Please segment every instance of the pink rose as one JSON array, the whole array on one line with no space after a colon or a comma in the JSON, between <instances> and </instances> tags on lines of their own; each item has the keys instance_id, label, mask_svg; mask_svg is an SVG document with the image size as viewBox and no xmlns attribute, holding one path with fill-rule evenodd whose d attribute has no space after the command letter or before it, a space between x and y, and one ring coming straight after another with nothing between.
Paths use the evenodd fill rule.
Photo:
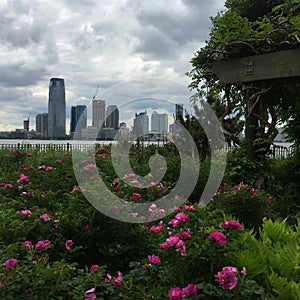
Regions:
<instances>
[{"instance_id":1,"label":"pink rose","mask_svg":"<svg viewBox=\"0 0 300 300\"><path fill-rule=\"evenodd\" d=\"M32 246L32 242L30 241L25 241L24 244L26 247L31 247Z\"/></svg>"},{"instance_id":2,"label":"pink rose","mask_svg":"<svg viewBox=\"0 0 300 300\"><path fill-rule=\"evenodd\" d=\"M52 243L48 240L44 240L42 241L38 241L35 246L36 249L39 250L44 249L42 248L46 248Z\"/></svg>"},{"instance_id":3,"label":"pink rose","mask_svg":"<svg viewBox=\"0 0 300 300\"><path fill-rule=\"evenodd\" d=\"M113 280L113 284L115 287L119 287L121 284L123 277L122 278L122 274L119 270L118 272L118 276Z\"/></svg>"},{"instance_id":4,"label":"pink rose","mask_svg":"<svg viewBox=\"0 0 300 300\"><path fill-rule=\"evenodd\" d=\"M158 233L165 227L163 225L159 225L157 226L151 226L149 230L150 233Z\"/></svg>"},{"instance_id":5,"label":"pink rose","mask_svg":"<svg viewBox=\"0 0 300 300\"><path fill-rule=\"evenodd\" d=\"M183 297L187 297L191 295L192 294L197 294L199 289L198 288L197 284L189 284L184 288L182 289Z\"/></svg>"},{"instance_id":6,"label":"pink rose","mask_svg":"<svg viewBox=\"0 0 300 300\"><path fill-rule=\"evenodd\" d=\"M162 263L161 262L161 261L159 257L160 256L152 255L148 255L148 259L150 263L154 265Z\"/></svg>"},{"instance_id":7,"label":"pink rose","mask_svg":"<svg viewBox=\"0 0 300 300\"><path fill-rule=\"evenodd\" d=\"M218 244L222 245L226 243L227 241L227 240L224 234L220 232L211 232L209 236L210 239Z\"/></svg>"},{"instance_id":8,"label":"pink rose","mask_svg":"<svg viewBox=\"0 0 300 300\"><path fill-rule=\"evenodd\" d=\"M235 273L239 272L238 271L237 268L229 266L227 266L223 268L222 271L217 273L217 275L215 275L215 281L221 284L223 289L230 289L230 290L234 289L237 284L238 280L236 276L235 278Z\"/></svg>"},{"instance_id":9,"label":"pink rose","mask_svg":"<svg viewBox=\"0 0 300 300\"><path fill-rule=\"evenodd\" d=\"M169 300L181 300L183 299L182 290L178 287L174 287L176 288L171 288L168 293L169 297Z\"/></svg>"},{"instance_id":10,"label":"pink rose","mask_svg":"<svg viewBox=\"0 0 300 300\"><path fill-rule=\"evenodd\" d=\"M244 277L247 275L247 271L245 267L244 266L240 272L243 276Z\"/></svg>"},{"instance_id":11,"label":"pink rose","mask_svg":"<svg viewBox=\"0 0 300 300\"><path fill-rule=\"evenodd\" d=\"M182 222L187 222L189 220L189 216L182 212L181 212L177 214L176 213L175 219L176 219Z\"/></svg>"},{"instance_id":12,"label":"pink rose","mask_svg":"<svg viewBox=\"0 0 300 300\"><path fill-rule=\"evenodd\" d=\"M72 240L67 240L65 244L65 246L67 250L71 250L71 246L74 244Z\"/></svg>"},{"instance_id":13,"label":"pink rose","mask_svg":"<svg viewBox=\"0 0 300 300\"><path fill-rule=\"evenodd\" d=\"M39 217L43 219L44 219L45 223L46 222L50 221L50 216L48 214L44 214Z\"/></svg>"},{"instance_id":14,"label":"pink rose","mask_svg":"<svg viewBox=\"0 0 300 300\"><path fill-rule=\"evenodd\" d=\"M5 261L5 268L8 269L13 269L17 263L17 259L12 258Z\"/></svg>"},{"instance_id":15,"label":"pink rose","mask_svg":"<svg viewBox=\"0 0 300 300\"><path fill-rule=\"evenodd\" d=\"M182 232L181 235L182 238L185 239L190 239L191 238L191 234L188 232Z\"/></svg>"},{"instance_id":16,"label":"pink rose","mask_svg":"<svg viewBox=\"0 0 300 300\"><path fill-rule=\"evenodd\" d=\"M29 210L23 210L21 211L22 215L27 216L29 216L33 213Z\"/></svg>"},{"instance_id":17,"label":"pink rose","mask_svg":"<svg viewBox=\"0 0 300 300\"><path fill-rule=\"evenodd\" d=\"M221 224L222 227L232 229L239 229L243 226L241 224L236 221L233 220L231 221L224 220Z\"/></svg>"},{"instance_id":18,"label":"pink rose","mask_svg":"<svg viewBox=\"0 0 300 300\"><path fill-rule=\"evenodd\" d=\"M45 246L44 242L42 241L38 241L35 246L35 248L39 250L44 248Z\"/></svg>"},{"instance_id":19,"label":"pink rose","mask_svg":"<svg viewBox=\"0 0 300 300\"><path fill-rule=\"evenodd\" d=\"M93 289L88 290L85 292L86 296L85 295L85 300L96 300L97 298L95 293L94 295L95 288L91 288Z\"/></svg>"},{"instance_id":20,"label":"pink rose","mask_svg":"<svg viewBox=\"0 0 300 300\"><path fill-rule=\"evenodd\" d=\"M92 272L98 269L99 266L97 265L92 265L90 268L90 272Z\"/></svg>"}]
</instances>

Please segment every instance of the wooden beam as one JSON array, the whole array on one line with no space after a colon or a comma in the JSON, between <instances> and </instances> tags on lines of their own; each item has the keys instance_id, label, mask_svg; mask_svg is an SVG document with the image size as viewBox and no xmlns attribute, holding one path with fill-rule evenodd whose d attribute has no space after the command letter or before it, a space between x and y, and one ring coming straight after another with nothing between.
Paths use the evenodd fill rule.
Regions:
<instances>
[{"instance_id":1,"label":"wooden beam","mask_svg":"<svg viewBox=\"0 0 300 300\"><path fill-rule=\"evenodd\" d=\"M282 78L296 77L300 76L300 47L299 49L295 49L275 52L266 54L251 56L229 60L220 61L212 63L212 71L225 83L238 83L255 81L271 79Z\"/></svg>"}]
</instances>

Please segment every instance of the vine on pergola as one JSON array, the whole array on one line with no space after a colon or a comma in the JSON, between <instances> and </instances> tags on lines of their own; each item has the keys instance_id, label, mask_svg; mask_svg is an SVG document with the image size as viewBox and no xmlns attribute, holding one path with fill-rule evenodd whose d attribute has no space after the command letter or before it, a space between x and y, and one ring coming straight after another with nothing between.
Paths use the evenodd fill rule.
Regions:
<instances>
[{"instance_id":1,"label":"vine on pergola","mask_svg":"<svg viewBox=\"0 0 300 300\"><path fill-rule=\"evenodd\" d=\"M230 128L225 128L224 121L227 117L238 112L243 112L246 131L246 146L249 158L253 160L264 158L272 142L277 134L276 126L279 120L277 111L285 97L281 95L281 90L294 80L278 79L272 79L248 82L243 82L226 84L217 77L211 69L214 62L252 56L256 56L281 51L300 48L300 0L288 0L282 1L260 0L252 1L253 5L259 3L264 15L253 17L254 11L249 18L246 5L252 2L248 0L232 0L226 2L227 10L218 14L212 21L213 25L210 34L210 39L203 48L196 52L191 61L193 68L188 74L191 78L190 88L196 91L195 97L213 98L225 105L225 113L219 118L224 133L232 139L240 132L230 132ZM244 8L244 14L237 7Z\"/></svg>"}]
</instances>

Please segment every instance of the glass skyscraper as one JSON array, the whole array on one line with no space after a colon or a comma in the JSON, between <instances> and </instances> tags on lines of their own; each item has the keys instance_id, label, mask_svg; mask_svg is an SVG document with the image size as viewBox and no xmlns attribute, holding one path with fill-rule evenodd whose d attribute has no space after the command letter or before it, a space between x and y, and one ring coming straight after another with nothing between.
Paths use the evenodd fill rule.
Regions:
<instances>
[{"instance_id":1,"label":"glass skyscraper","mask_svg":"<svg viewBox=\"0 0 300 300\"><path fill-rule=\"evenodd\" d=\"M81 136L81 131L87 127L87 109L86 105L78 105L76 106L72 106L71 109L71 113L70 132L71 136L74 136L75 133L77 136Z\"/></svg>"},{"instance_id":2,"label":"glass skyscraper","mask_svg":"<svg viewBox=\"0 0 300 300\"><path fill-rule=\"evenodd\" d=\"M106 114L106 127L109 128L118 129L119 127L119 110L117 106L115 105L110 105L107 107Z\"/></svg>"},{"instance_id":3,"label":"glass skyscraper","mask_svg":"<svg viewBox=\"0 0 300 300\"><path fill-rule=\"evenodd\" d=\"M48 138L64 138L66 135L66 111L65 90L65 86L64 79L56 78L50 78L49 92L48 113Z\"/></svg>"}]
</instances>

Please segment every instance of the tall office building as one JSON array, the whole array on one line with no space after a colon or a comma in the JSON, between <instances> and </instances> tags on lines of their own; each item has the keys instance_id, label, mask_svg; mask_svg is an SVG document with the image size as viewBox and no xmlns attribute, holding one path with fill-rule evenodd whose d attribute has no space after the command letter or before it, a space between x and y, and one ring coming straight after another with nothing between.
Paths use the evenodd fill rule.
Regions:
<instances>
[{"instance_id":1,"label":"tall office building","mask_svg":"<svg viewBox=\"0 0 300 300\"><path fill-rule=\"evenodd\" d=\"M151 114L151 131L155 132L159 134L166 134L168 131L168 115L166 114L160 114L155 111Z\"/></svg>"},{"instance_id":2,"label":"tall office building","mask_svg":"<svg viewBox=\"0 0 300 300\"><path fill-rule=\"evenodd\" d=\"M29 117L28 119L23 121L24 130L29 131Z\"/></svg>"},{"instance_id":3,"label":"tall office building","mask_svg":"<svg viewBox=\"0 0 300 300\"><path fill-rule=\"evenodd\" d=\"M93 101L92 99L92 126L97 128L104 127L105 123L105 101L103 100L98 100L94 99Z\"/></svg>"},{"instance_id":4,"label":"tall office building","mask_svg":"<svg viewBox=\"0 0 300 300\"><path fill-rule=\"evenodd\" d=\"M147 114L146 111L138 114L136 112L133 122L133 132L132 132L136 139L137 138L149 132L149 119Z\"/></svg>"},{"instance_id":5,"label":"tall office building","mask_svg":"<svg viewBox=\"0 0 300 300\"><path fill-rule=\"evenodd\" d=\"M48 137L48 113L42 113L44 114L40 114L36 115L36 133L41 137Z\"/></svg>"},{"instance_id":6,"label":"tall office building","mask_svg":"<svg viewBox=\"0 0 300 300\"><path fill-rule=\"evenodd\" d=\"M177 121L181 120L179 119L184 117L183 113L184 109L183 108L183 104L175 104L175 120Z\"/></svg>"},{"instance_id":7,"label":"tall office building","mask_svg":"<svg viewBox=\"0 0 300 300\"><path fill-rule=\"evenodd\" d=\"M65 90L65 86L64 79L56 78L50 78L49 92L48 113L48 136L51 138L62 138L66 136L66 111Z\"/></svg>"},{"instance_id":8,"label":"tall office building","mask_svg":"<svg viewBox=\"0 0 300 300\"><path fill-rule=\"evenodd\" d=\"M70 131L70 135L72 136L76 135L76 137L81 137L82 129L85 129L87 126L87 109L86 105L78 105L76 106L72 106L71 108L71 112Z\"/></svg>"},{"instance_id":9,"label":"tall office building","mask_svg":"<svg viewBox=\"0 0 300 300\"><path fill-rule=\"evenodd\" d=\"M118 129L119 127L119 110L117 106L115 105L110 105L107 107L106 114L106 127L109 128Z\"/></svg>"}]
</instances>

